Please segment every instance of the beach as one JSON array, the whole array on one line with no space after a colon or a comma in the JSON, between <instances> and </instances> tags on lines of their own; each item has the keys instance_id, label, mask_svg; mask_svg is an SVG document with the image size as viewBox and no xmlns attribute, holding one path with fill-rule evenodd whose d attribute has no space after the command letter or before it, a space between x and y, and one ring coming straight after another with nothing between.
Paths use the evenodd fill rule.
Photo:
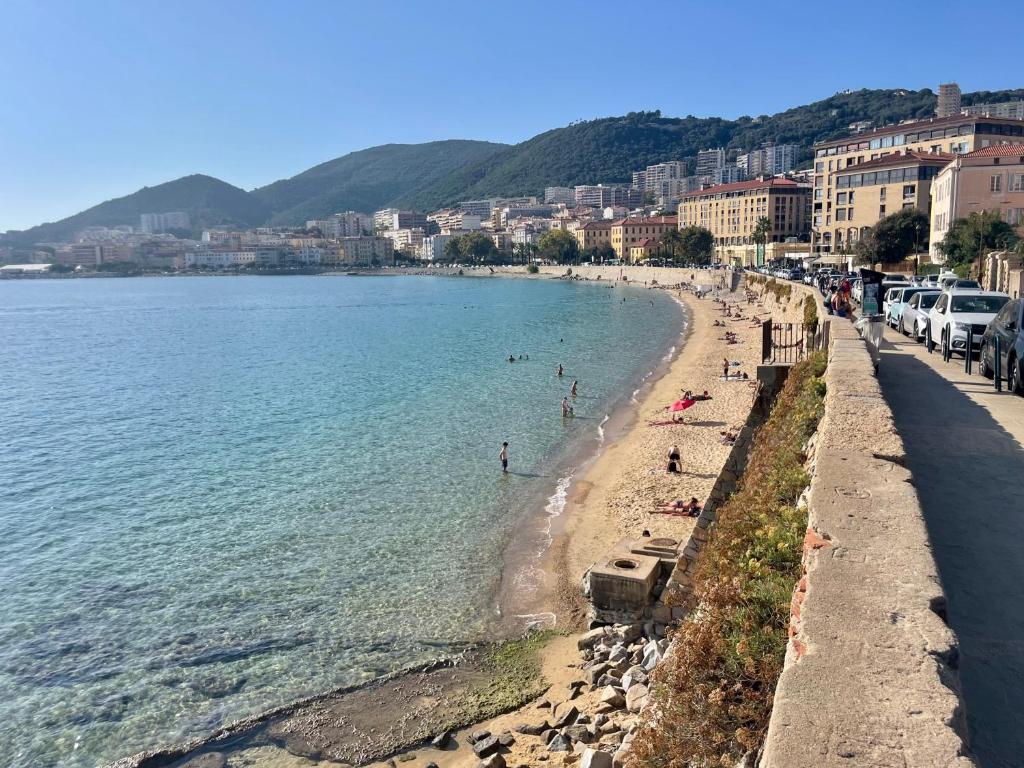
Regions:
<instances>
[{"instance_id":1,"label":"beach","mask_svg":"<svg viewBox=\"0 0 1024 768\"><path fill-rule=\"evenodd\" d=\"M760 361L760 327L749 321L753 313L768 314L762 306L748 306L743 295L723 295L726 302L741 309L744 319L725 317L722 304L709 297L698 299L690 292L672 293L687 306L684 344L660 375L639 386L631 404L613 417L620 422L596 457L571 480L562 513L549 520L551 543L533 571L541 576L532 609L535 615L550 616L557 633L538 650L540 697L532 691L524 704L496 717L485 719L453 732L445 749L421 746L394 753L392 759L369 764L379 766L403 764L411 768L470 768L481 760L472 748L474 733L512 734L502 754L509 765L543 765L551 758L540 736L521 732L549 720L553 709L569 700L580 712L593 718L600 709L600 690L570 685L585 678L576 638L587 628L586 606L581 583L593 561L623 537L666 536L685 542L694 526L694 518L654 513L657 505L678 499L705 501L731 449L722 432L735 432L747 417L754 398L753 376ZM290 768L329 763L283 750L285 740L279 732L272 745L258 745L228 754L227 765ZM292 735L300 731L316 743L318 724L330 719L328 708L314 710L293 720ZM684 412L684 421L674 425L666 408L686 390L711 395ZM612 714L614 728L609 739L621 738L636 721L636 715L623 711ZM681 451L680 474L665 472L669 447L675 443ZM730 361L730 370L747 372L752 380L722 381L723 359ZM423 679L414 675L405 686L417 690ZM451 707L451 701L431 698L430 705ZM738 343L726 343L725 331L734 333ZM382 720L377 730L386 732L391 724ZM373 727L361 734L372 741ZM380 703L382 717L391 709Z\"/></svg>"}]
</instances>

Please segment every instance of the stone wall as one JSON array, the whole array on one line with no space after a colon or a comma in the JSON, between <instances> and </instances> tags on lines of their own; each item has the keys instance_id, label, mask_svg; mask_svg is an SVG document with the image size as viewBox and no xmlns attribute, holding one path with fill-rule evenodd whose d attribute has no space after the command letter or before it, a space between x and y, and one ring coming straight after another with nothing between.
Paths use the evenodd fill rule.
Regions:
<instances>
[{"instance_id":1,"label":"stone wall","mask_svg":"<svg viewBox=\"0 0 1024 768\"><path fill-rule=\"evenodd\" d=\"M910 472L903 467L904 448L873 372L871 357L850 323L833 322L824 415L812 451L812 481L808 493L809 522L804 551L804 575L794 593L785 668L777 686L773 712L760 767L831 766L858 768L872 766L969 766L959 692L956 637L943 621L945 601Z\"/></svg>"}]
</instances>

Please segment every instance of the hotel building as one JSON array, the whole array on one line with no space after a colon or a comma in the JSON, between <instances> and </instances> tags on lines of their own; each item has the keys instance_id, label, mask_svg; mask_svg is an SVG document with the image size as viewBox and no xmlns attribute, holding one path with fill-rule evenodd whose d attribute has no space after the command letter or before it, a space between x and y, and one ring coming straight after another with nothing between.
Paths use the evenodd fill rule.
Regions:
<instances>
[{"instance_id":1,"label":"hotel building","mask_svg":"<svg viewBox=\"0 0 1024 768\"><path fill-rule=\"evenodd\" d=\"M619 259L628 259L630 255L630 249L651 238L660 239L664 233L677 227L677 216L663 216L659 217L627 218L612 222L610 233L610 243Z\"/></svg>"},{"instance_id":2,"label":"hotel building","mask_svg":"<svg viewBox=\"0 0 1024 768\"><path fill-rule=\"evenodd\" d=\"M750 244L758 220L766 216L773 225L767 236L767 242L782 242L788 239L798 239L807 235L809 227L811 190L808 185L784 178L764 178L710 187L685 195L679 207L679 227L700 226L712 231L717 247Z\"/></svg>"}]
</instances>

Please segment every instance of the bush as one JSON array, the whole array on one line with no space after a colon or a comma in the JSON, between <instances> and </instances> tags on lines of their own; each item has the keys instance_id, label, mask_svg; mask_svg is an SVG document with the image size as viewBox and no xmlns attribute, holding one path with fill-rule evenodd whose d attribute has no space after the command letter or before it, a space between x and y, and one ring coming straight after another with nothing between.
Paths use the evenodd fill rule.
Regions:
<instances>
[{"instance_id":1,"label":"bush","mask_svg":"<svg viewBox=\"0 0 1024 768\"><path fill-rule=\"evenodd\" d=\"M806 295L803 301L803 321L804 325L816 329L818 324L817 302L813 295Z\"/></svg>"},{"instance_id":2,"label":"bush","mask_svg":"<svg viewBox=\"0 0 1024 768\"><path fill-rule=\"evenodd\" d=\"M823 413L825 353L819 352L793 368L767 422L756 434L746 471L735 494L718 510L717 521L701 554L694 580L693 601L688 618L672 632L673 651L659 667L654 682L657 720L643 723L630 755L629 768L686 768L690 766L735 765L745 754L759 749L768 726L775 686L783 665L793 589L801 575L802 544L807 525L806 511L796 506L798 497L810 481L804 468L806 444Z\"/></svg>"},{"instance_id":3,"label":"bush","mask_svg":"<svg viewBox=\"0 0 1024 768\"><path fill-rule=\"evenodd\" d=\"M530 263L527 267L527 273L531 274L535 274L539 273L539 267L535 264Z\"/></svg>"}]
</instances>

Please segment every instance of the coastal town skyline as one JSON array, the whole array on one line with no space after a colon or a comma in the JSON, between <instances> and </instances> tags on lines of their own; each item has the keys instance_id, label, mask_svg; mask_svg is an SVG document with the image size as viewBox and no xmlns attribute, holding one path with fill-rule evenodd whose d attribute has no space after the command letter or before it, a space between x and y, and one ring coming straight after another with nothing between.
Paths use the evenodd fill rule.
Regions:
<instances>
[{"instance_id":1,"label":"coastal town skyline","mask_svg":"<svg viewBox=\"0 0 1024 768\"><path fill-rule=\"evenodd\" d=\"M689 35L683 64L672 57L630 68L595 68L573 58L574 40L598 40L618 7L608 3L584 13L578 7L524 9L513 14L456 4L440 15L408 3L386 19L372 8L348 8L343 16L324 4L306 3L297 14L264 3L249 7L244 17L227 9L201 9L205 25L245 40L258 55L239 57L223 44L206 46L201 57L187 44L200 8L182 3L179 15L155 25L143 5L115 4L102 9L13 3L4 12L6 27L18 32L0 55L0 67L14 74L0 85L0 109L10 110L0 171L0 230L21 229L70 215L100 201L195 172L207 173L248 190L354 150L383 144L466 138L515 143L558 125L639 110L729 118L778 112L846 89L931 87L940 80L957 79L965 91L1014 87L1013 74L989 67L981 55L1013 32L988 28L982 36L968 33L986 14L976 7L958 26L958 48L939 64L927 58L903 62L897 72L870 52L883 44L866 35L870 13L862 20L845 19L835 34L863 49L856 73L836 67L805 68L793 79L782 61L753 69L719 50L716 35ZM686 29L729 28L731 50L756 49L761 40L796 42L834 14L822 8L813 16L791 19L744 4L733 5L729 25L709 9L654 4L644 8L644 15L677 17ZM917 21L922 39L935 39L957 14L952 8ZM344 52L308 45L309 20L317 21L317 34L344 34ZM571 76L564 89L527 87L528 98L521 97L523 86L582 71L588 76ZM484 46L472 46L464 37L475 29L501 30ZM303 104L303 120L265 119L276 114L292 114L296 104ZM18 118L18 105L32 103L34 119ZM460 88L437 90L455 72ZM95 110L118 119L81 120ZM428 56L417 43L434 40ZM467 33L451 33L453 21ZM562 65L552 55L564 51Z\"/></svg>"}]
</instances>

